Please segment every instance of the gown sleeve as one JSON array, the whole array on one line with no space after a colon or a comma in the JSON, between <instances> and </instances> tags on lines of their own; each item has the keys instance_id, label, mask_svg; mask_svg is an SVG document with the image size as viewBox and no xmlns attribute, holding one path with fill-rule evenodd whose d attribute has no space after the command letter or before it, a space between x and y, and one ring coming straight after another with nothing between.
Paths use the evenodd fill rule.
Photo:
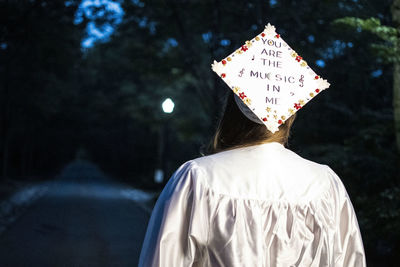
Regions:
<instances>
[{"instance_id":1,"label":"gown sleeve","mask_svg":"<svg viewBox=\"0 0 400 267\"><path fill-rule=\"evenodd\" d=\"M328 171L333 181L335 204L335 212L336 216L335 225L336 228L334 238L334 258L335 266L362 267L366 267L366 261L364 248L362 238L357 219L355 211L349 196L342 181L332 169L328 167Z\"/></svg>"},{"instance_id":2,"label":"gown sleeve","mask_svg":"<svg viewBox=\"0 0 400 267\"><path fill-rule=\"evenodd\" d=\"M139 260L139 267L152 267L165 266L184 267L200 265L201 256L202 249L207 241L209 224L208 217L207 200L206 192L201 181L201 170L197 169L195 165L191 160L181 165L175 172L169 180L160 195L153 209L148 225Z\"/></svg>"}]
</instances>

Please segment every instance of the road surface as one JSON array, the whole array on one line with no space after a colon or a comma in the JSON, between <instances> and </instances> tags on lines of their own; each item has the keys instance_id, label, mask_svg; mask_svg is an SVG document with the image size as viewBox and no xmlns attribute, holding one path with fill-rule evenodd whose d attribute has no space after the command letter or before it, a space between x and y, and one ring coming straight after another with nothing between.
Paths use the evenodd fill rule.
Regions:
<instances>
[{"instance_id":1,"label":"road surface","mask_svg":"<svg viewBox=\"0 0 400 267\"><path fill-rule=\"evenodd\" d=\"M137 266L138 259L149 216L137 203L127 196L128 189L111 181L100 172L97 167L87 162L75 162L67 166L54 182L49 185L47 193L37 201L4 232L0 236L0 267L9 267L30 266L28 267L63 266L67 267L94 266L98 267L105 266Z\"/></svg>"}]
</instances>

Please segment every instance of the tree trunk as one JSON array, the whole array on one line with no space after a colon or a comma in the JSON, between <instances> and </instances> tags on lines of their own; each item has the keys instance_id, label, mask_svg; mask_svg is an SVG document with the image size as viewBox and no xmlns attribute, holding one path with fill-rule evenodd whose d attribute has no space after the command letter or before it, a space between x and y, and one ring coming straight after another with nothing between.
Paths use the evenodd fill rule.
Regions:
<instances>
[{"instance_id":1,"label":"tree trunk","mask_svg":"<svg viewBox=\"0 0 400 267\"><path fill-rule=\"evenodd\" d=\"M397 148L400 153L400 63L396 62L395 64L394 62L393 84L393 90L394 90L393 94L394 100L393 98L394 113L394 117L395 129Z\"/></svg>"},{"instance_id":2,"label":"tree trunk","mask_svg":"<svg viewBox=\"0 0 400 267\"><path fill-rule=\"evenodd\" d=\"M394 117L395 129L397 148L400 153L400 63L397 59L394 64L393 83L393 99ZM400 0L394 0L391 9L392 15L392 19L395 26L400 33ZM400 50L400 47L397 47L398 51Z\"/></svg>"},{"instance_id":3,"label":"tree trunk","mask_svg":"<svg viewBox=\"0 0 400 267\"><path fill-rule=\"evenodd\" d=\"M212 134L215 130L215 126L219 119L220 108L223 103L221 96L224 94L221 92L226 92L226 88L220 88L219 82L220 78L212 72L212 87L213 97L212 101L213 103L212 110L211 115L212 113L212 123L209 123L209 132ZM221 36L220 29L220 0L214 0L213 3L212 27L212 40L210 48L210 54L212 60L218 60L215 53L219 47L220 37Z\"/></svg>"},{"instance_id":4,"label":"tree trunk","mask_svg":"<svg viewBox=\"0 0 400 267\"><path fill-rule=\"evenodd\" d=\"M6 61L4 75L3 88L2 93L0 90L1 106L2 110L0 116L1 121L0 130L0 154L2 174L3 179L7 179L8 173L7 166L8 168L8 161L10 129L10 120L9 85L9 58L6 54Z\"/></svg>"},{"instance_id":5,"label":"tree trunk","mask_svg":"<svg viewBox=\"0 0 400 267\"><path fill-rule=\"evenodd\" d=\"M30 130L29 123L25 121L25 124L26 128L24 132L23 139L21 143L21 156L20 173L21 177L26 178L28 175L27 169L28 169L29 152L30 144Z\"/></svg>"},{"instance_id":6,"label":"tree trunk","mask_svg":"<svg viewBox=\"0 0 400 267\"><path fill-rule=\"evenodd\" d=\"M5 134L3 144L2 159L2 176L4 180L7 179L8 179L8 165L9 147L9 137L8 130Z\"/></svg>"}]
</instances>

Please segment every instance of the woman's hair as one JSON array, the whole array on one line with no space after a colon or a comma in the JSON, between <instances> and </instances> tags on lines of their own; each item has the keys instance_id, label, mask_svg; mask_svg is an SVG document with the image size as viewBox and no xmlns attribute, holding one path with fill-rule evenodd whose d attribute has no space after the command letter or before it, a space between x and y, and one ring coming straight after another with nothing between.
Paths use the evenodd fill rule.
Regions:
<instances>
[{"instance_id":1,"label":"woman's hair","mask_svg":"<svg viewBox=\"0 0 400 267\"><path fill-rule=\"evenodd\" d=\"M221 151L271 142L278 142L286 146L290 135L290 130L296 116L296 114L289 117L283 124L279 126L279 131L273 133L268 130L265 125L256 123L247 118L240 110L235 102L233 93L230 89L227 97L226 97L224 110L219 122L216 132L210 141L206 149L205 154L213 154Z\"/></svg>"}]
</instances>

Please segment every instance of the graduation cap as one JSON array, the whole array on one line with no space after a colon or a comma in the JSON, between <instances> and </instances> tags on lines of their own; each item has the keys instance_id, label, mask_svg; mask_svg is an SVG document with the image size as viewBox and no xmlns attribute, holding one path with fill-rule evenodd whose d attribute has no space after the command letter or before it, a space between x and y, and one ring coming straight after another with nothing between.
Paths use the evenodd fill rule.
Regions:
<instances>
[{"instance_id":1,"label":"graduation cap","mask_svg":"<svg viewBox=\"0 0 400 267\"><path fill-rule=\"evenodd\" d=\"M235 100L244 115L253 121L264 125L273 133L279 130L278 127L286 120L322 91L331 85L323 79L310 68L305 60L290 47L275 30L275 27L268 23L263 32L259 34L252 39L247 41L235 51L219 62L214 61L212 68L232 90L235 94Z\"/></svg>"}]
</instances>

